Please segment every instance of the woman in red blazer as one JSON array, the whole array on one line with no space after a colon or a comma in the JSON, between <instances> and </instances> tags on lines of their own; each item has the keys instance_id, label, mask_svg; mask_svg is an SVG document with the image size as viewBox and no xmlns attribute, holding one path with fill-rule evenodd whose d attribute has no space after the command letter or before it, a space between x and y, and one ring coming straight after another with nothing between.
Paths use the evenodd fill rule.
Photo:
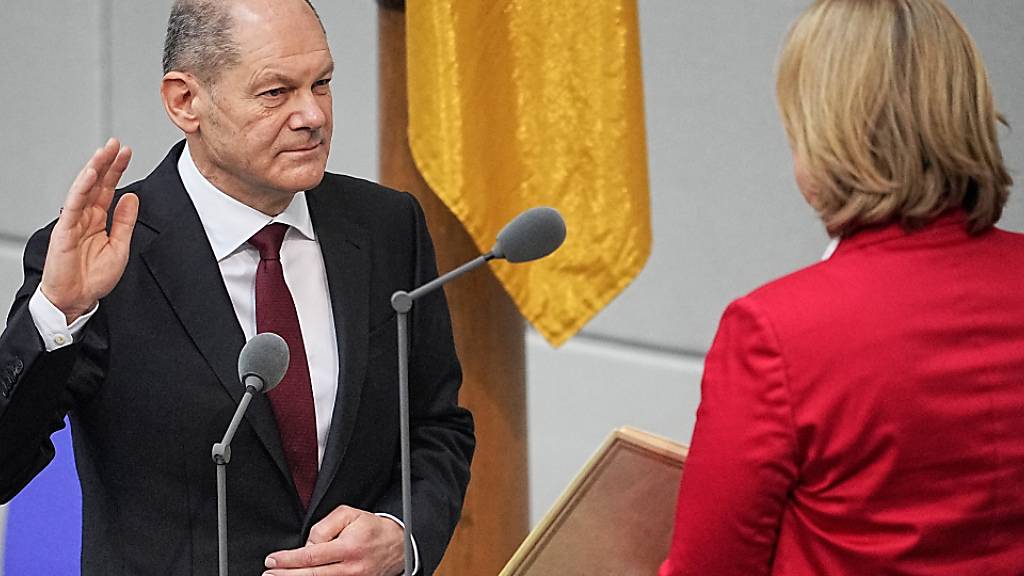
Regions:
<instances>
[{"instance_id":1,"label":"woman in red blazer","mask_svg":"<svg viewBox=\"0 0 1024 576\"><path fill-rule=\"evenodd\" d=\"M777 90L782 116L793 147L798 185L839 245L827 260L771 283L729 305L706 361L696 428L681 485L671 551L660 572L662 576L852 575L1017 576L1024 574L1024 236L995 229L1011 184L998 144L996 112L983 63L968 33L941 0L819 0L793 25L781 57Z\"/></svg>"}]
</instances>

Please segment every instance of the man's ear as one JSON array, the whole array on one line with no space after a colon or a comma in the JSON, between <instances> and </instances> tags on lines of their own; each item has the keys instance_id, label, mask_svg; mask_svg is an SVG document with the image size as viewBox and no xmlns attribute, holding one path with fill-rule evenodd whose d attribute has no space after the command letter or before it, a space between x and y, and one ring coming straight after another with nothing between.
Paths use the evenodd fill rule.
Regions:
<instances>
[{"instance_id":1,"label":"man's ear","mask_svg":"<svg viewBox=\"0 0 1024 576\"><path fill-rule=\"evenodd\" d=\"M191 74L178 71L170 71L163 77L161 85L161 95L165 110L172 122L180 129L187 134L192 134L198 131L200 125L198 112L196 106L200 88L196 78Z\"/></svg>"}]
</instances>

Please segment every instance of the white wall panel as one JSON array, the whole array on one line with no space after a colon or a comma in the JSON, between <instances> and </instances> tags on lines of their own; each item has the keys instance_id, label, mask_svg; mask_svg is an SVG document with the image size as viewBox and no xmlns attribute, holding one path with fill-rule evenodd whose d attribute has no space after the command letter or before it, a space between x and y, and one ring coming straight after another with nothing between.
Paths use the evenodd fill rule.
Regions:
<instances>
[{"instance_id":1,"label":"white wall panel","mask_svg":"<svg viewBox=\"0 0 1024 576\"><path fill-rule=\"evenodd\" d=\"M373 0L343 1L313 0L326 29L336 67L332 83L334 102L334 132L331 155L328 166L331 171L373 180L378 179L378 90L377 5Z\"/></svg>"},{"instance_id":2,"label":"white wall panel","mask_svg":"<svg viewBox=\"0 0 1024 576\"><path fill-rule=\"evenodd\" d=\"M685 443L689 442L699 401L699 380L702 369L699 359L641 349L635 349L584 338L574 339L558 350L551 349L538 334L531 332L527 339L527 389L530 504L531 524L536 524L613 429L627 424Z\"/></svg>"},{"instance_id":3,"label":"white wall panel","mask_svg":"<svg viewBox=\"0 0 1024 576\"><path fill-rule=\"evenodd\" d=\"M122 185L143 178L153 170L173 144L182 138L180 131L170 122L162 106L159 89L162 76L162 53L167 21L172 0L134 0L130 2L113 1L110 9L109 42L112 65L108 72L111 95L108 112L111 118L110 134L119 138L133 149L133 159L122 181Z\"/></svg>"},{"instance_id":4,"label":"white wall panel","mask_svg":"<svg viewBox=\"0 0 1024 576\"><path fill-rule=\"evenodd\" d=\"M23 237L55 217L69 186L93 150L101 144L99 117L99 78L100 54L97 30L100 9L97 2L41 0L32 2L3 2L0 21L0 78L4 79L4 88L0 93L0 125L4 128L0 142L0 171L3 175L0 191L0 231Z\"/></svg>"},{"instance_id":5,"label":"white wall panel","mask_svg":"<svg viewBox=\"0 0 1024 576\"><path fill-rule=\"evenodd\" d=\"M5 326L7 314L16 292L23 282L22 260L23 246L17 243L5 242L0 242L0 326Z\"/></svg>"},{"instance_id":6,"label":"white wall panel","mask_svg":"<svg viewBox=\"0 0 1024 576\"><path fill-rule=\"evenodd\" d=\"M981 2L974 0L946 0L962 20L983 54L993 86L997 106L1007 117L1013 130L1001 130L1004 157L1016 181L1001 226L1010 230L1024 231L1024 57L1024 3L1019 0L988 0Z\"/></svg>"}]
</instances>

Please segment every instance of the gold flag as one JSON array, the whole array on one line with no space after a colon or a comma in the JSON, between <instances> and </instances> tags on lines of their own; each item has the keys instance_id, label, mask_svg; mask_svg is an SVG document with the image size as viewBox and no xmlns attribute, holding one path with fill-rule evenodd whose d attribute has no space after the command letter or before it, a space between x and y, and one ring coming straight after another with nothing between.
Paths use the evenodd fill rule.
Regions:
<instances>
[{"instance_id":1,"label":"gold flag","mask_svg":"<svg viewBox=\"0 0 1024 576\"><path fill-rule=\"evenodd\" d=\"M557 208L565 218L568 232L565 244L551 257L526 265L495 264L494 271L525 317L556 347L568 339L633 280L648 259L651 240L642 84L636 0L414 0L406 3L410 146L416 164L431 188L461 221L481 252L489 250L501 226L524 209L541 204Z\"/></svg>"}]
</instances>

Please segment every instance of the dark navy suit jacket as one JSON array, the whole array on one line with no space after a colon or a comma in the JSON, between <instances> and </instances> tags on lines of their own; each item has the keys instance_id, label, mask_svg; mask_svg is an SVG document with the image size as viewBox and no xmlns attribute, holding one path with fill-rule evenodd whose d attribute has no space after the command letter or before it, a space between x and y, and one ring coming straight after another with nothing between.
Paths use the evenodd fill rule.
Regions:
<instances>
[{"instance_id":1,"label":"dark navy suit jacket","mask_svg":"<svg viewBox=\"0 0 1024 576\"><path fill-rule=\"evenodd\" d=\"M28 311L28 301L40 281L51 225L32 236L25 251L25 281L18 293L0 344L0 502L9 500L54 457L49 435L61 427L64 414L70 414L77 466L83 493L83 575L212 573L217 564L215 468L210 455L212 444L220 439L243 392L235 367L244 338L203 228L175 168L184 143L179 143L150 176L119 191L138 193L141 208L126 272L72 346L46 353ZM338 341L340 368L337 399L323 463L309 510L304 510L292 483L268 400L256 397L232 445L233 458L228 468L229 556L234 574L259 574L267 553L302 545L311 526L340 504L401 517L397 390L396 326L389 298L394 291L414 287L436 276L434 252L421 209L413 197L363 180L327 173L320 185L307 193L311 218L323 251ZM460 515L474 444L472 417L457 404L461 374L453 343L449 315L442 291L418 301L410 317L410 382L414 525L424 575L436 569Z\"/></svg>"}]
</instances>

